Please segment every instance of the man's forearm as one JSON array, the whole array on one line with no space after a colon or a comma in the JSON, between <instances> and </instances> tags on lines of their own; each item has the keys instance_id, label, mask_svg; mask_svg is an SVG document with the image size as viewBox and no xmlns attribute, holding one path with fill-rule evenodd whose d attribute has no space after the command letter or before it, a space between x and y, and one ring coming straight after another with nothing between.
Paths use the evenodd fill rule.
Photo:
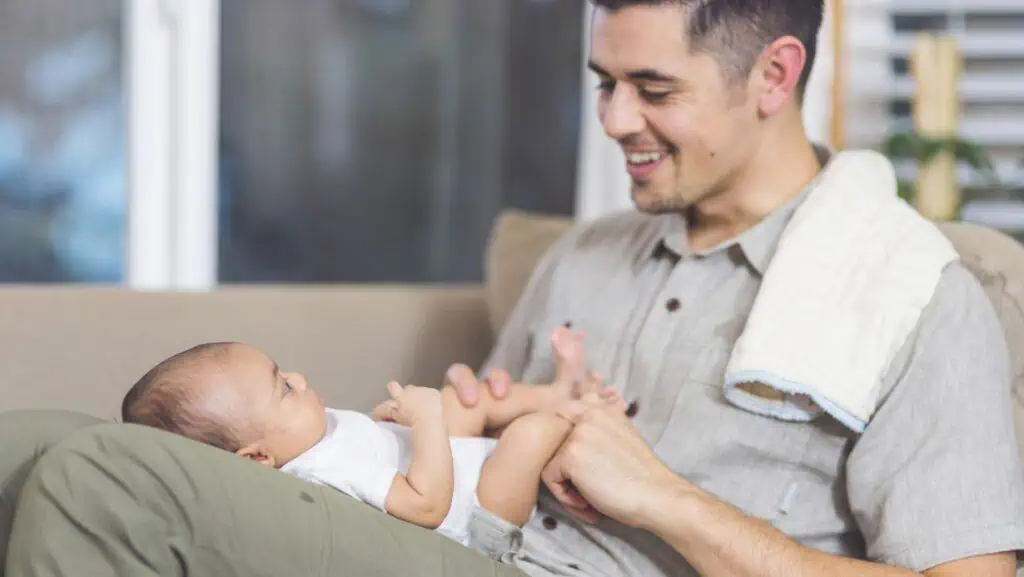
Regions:
<instances>
[{"instance_id":1,"label":"man's forearm","mask_svg":"<svg viewBox=\"0 0 1024 577\"><path fill-rule=\"evenodd\" d=\"M698 489L683 479L677 486L667 490L653 502L643 526L677 549L705 577L910 577L920 574L903 569L833 556L802 546L766 522L746 516L743 512Z\"/></svg>"}]
</instances>

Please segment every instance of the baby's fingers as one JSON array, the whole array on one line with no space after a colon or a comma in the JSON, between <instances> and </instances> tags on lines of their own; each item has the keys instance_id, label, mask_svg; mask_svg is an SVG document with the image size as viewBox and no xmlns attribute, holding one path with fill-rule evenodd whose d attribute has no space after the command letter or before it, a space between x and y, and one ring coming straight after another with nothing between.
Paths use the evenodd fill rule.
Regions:
<instances>
[{"instance_id":1,"label":"baby's fingers","mask_svg":"<svg viewBox=\"0 0 1024 577\"><path fill-rule=\"evenodd\" d=\"M403 388L398 382L392 381L387 384L387 389L391 397L396 400L400 397L403 392Z\"/></svg>"},{"instance_id":2,"label":"baby's fingers","mask_svg":"<svg viewBox=\"0 0 1024 577\"><path fill-rule=\"evenodd\" d=\"M398 413L398 409L396 401L390 399L381 403L374 408L371 414L371 418L376 421L395 422Z\"/></svg>"}]
</instances>

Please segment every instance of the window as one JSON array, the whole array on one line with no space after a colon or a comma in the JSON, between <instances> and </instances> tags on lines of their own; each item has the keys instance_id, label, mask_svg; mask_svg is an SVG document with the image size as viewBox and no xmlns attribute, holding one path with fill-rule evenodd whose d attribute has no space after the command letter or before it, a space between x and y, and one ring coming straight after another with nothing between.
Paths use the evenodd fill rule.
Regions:
<instances>
[{"instance_id":1,"label":"window","mask_svg":"<svg viewBox=\"0 0 1024 577\"><path fill-rule=\"evenodd\" d=\"M206 290L221 282L475 282L482 278L483 255L493 220L503 208L516 208L566 215L573 214L580 102L583 0L208 0L10 0L0 3L0 247L0 282L121 282L135 289Z\"/></svg>"},{"instance_id":2,"label":"window","mask_svg":"<svg viewBox=\"0 0 1024 577\"><path fill-rule=\"evenodd\" d=\"M0 134L0 282L119 282L122 277L125 231L125 182L121 77L122 2L118 0L6 0L0 4Z\"/></svg>"},{"instance_id":3,"label":"window","mask_svg":"<svg viewBox=\"0 0 1024 577\"><path fill-rule=\"evenodd\" d=\"M958 93L961 103L960 136L984 147L995 164L1002 186L993 188L982 176L965 166L958 167L959 179L967 197L976 201L966 207L964 217L1015 232L1024 231L1019 199L1024 190L1024 28L1024 3L1019 0L847 0L846 54L848 94L846 115L848 128L845 146L877 146L888 132L911 128L911 103L915 87L907 66L915 35L922 31L946 33L955 37L964 61ZM901 177L912 178L915 170L912 161L897 165Z\"/></svg>"},{"instance_id":4,"label":"window","mask_svg":"<svg viewBox=\"0 0 1024 577\"><path fill-rule=\"evenodd\" d=\"M220 281L225 282L452 282L480 280L488 231L500 209L511 207L561 214L572 214L580 111L581 0L555 2L491 0L221 0L220 183Z\"/></svg>"}]
</instances>

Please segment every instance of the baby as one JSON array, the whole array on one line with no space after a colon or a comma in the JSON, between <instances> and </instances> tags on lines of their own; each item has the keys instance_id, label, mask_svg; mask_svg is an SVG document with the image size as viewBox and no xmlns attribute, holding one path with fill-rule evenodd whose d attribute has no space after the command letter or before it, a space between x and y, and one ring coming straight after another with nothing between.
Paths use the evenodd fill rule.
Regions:
<instances>
[{"instance_id":1,"label":"baby","mask_svg":"<svg viewBox=\"0 0 1024 577\"><path fill-rule=\"evenodd\" d=\"M265 353L241 343L208 343L184 351L156 365L131 388L121 405L123 422L153 426L211 445L316 483L330 486L405 521L436 530L465 545L473 509L478 506L522 527L534 511L542 470L560 446L573 425L557 413L559 405L586 393L625 411L623 400L613 389L600 389L588 375L581 335L560 327L550 338L557 361L556 379L551 386L514 385L506 398L498 401L485 392L474 408L463 407L450 387L442 390L388 383L389 399L380 423L359 412L328 408L300 374L284 372ZM487 429L503 429L498 440L481 437Z\"/></svg>"}]
</instances>

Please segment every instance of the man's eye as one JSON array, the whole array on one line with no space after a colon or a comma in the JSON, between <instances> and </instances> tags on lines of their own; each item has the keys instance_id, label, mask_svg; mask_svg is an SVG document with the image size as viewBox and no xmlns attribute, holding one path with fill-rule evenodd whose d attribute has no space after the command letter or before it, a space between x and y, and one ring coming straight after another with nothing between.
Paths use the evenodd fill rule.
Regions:
<instances>
[{"instance_id":1,"label":"man's eye","mask_svg":"<svg viewBox=\"0 0 1024 577\"><path fill-rule=\"evenodd\" d=\"M664 99L672 93L669 91L653 91L644 89L640 91L641 96L646 100L653 102L659 101Z\"/></svg>"},{"instance_id":2,"label":"man's eye","mask_svg":"<svg viewBox=\"0 0 1024 577\"><path fill-rule=\"evenodd\" d=\"M604 93L610 93L614 91L616 83L612 80L603 80L598 84L597 89Z\"/></svg>"}]
</instances>

